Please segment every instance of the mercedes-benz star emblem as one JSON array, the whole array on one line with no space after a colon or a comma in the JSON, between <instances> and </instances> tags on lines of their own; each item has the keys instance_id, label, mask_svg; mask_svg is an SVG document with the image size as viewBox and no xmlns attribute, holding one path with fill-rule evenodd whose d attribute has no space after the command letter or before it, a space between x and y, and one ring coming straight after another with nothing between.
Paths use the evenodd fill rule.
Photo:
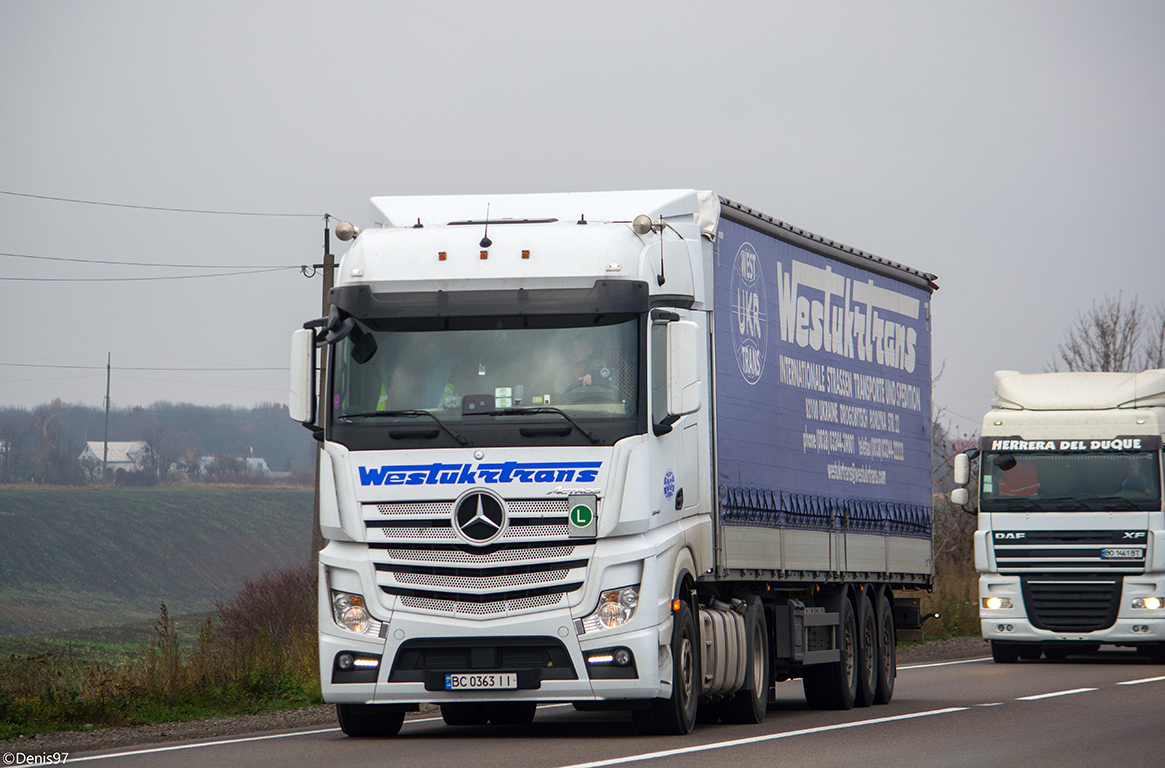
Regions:
<instances>
[{"instance_id":1,"label":"mercedes-benz star emblem","mask_svg":"<svg viewBox=\"0 0 1165 768\"><path fill-rule=\"evenodd\" d=\"M457 528L465 539L475 543L485 543L495 538L501 533L505 519L505 513L501 502L492 495L481 492L466 494L457 504L455 508L454 521Z\"/></svg>"}]
</instances>

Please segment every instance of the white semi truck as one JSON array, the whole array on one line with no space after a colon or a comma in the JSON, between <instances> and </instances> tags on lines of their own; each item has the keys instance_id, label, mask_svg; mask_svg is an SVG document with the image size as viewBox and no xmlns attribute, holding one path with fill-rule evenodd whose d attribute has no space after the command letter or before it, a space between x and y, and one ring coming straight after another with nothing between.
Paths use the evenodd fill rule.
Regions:
<instances>
[{"instance_id":1,"label":"white semi truck","mask_svg":"<svg viewBox=\"0 0 1165 768\"><path fill-rule=\"evenodd\" d=\"M978 451L956 457L955 480L964 487L969 481L971 459L979 459L978 526L973 546L979 582L981 627L996 662L1008 663L1023 659L1061 659L1072 652L1097 650L1101 645L1133 646L1156 663L1165 663L1165 518L1162 511L1161 451L1165 417L1165 369L1136 373L1069 372L1034 374L1000 371L995 374L995 406L984 417ZM968 504L968 488L959 486L951 495L955 504Z\"/></svg>"},{"instance_id":2,"label":"white semi truck","mask_svg":"<svg viewBox=\"0 0 1165 768\"><path fill-rule=\"evenodd\" d=\"M933 276L811 234L709 192L666 190L616 193L373 198L373 226L361 232L345 222L336 234L354 240L338 263L329 314L293 334L291 412L321 440L319 638L322 689L348 735L392 735L419 702L437 703L448 724L527 723L541 701L630 711L644 732L686 734L697 721L759 722L776 682L801 677L811 706L836 709L889 701L894 689L896 628L921 626L912 591L932 588L930 417L930 304Z\"/></svg>"}]
</instances>

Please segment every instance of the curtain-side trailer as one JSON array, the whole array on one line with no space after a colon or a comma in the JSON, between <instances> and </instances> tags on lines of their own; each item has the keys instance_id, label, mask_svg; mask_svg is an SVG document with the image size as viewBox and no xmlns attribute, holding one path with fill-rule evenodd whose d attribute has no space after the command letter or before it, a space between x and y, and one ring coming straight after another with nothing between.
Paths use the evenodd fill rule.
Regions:
<instances>
[{"instance_id":1,"label":"curtain-side trailer","mask_svg":"<svg viewBox=\"0 0 1165 768\"><path fill-rule=\"evenodd\" d=\"M372 198L372 228L342 228L354 241L338 263L329 317L310 322L293 337L291 411L321 440L319 633L322 689L348 735L394 735L408 710L435 702L449 724L529 723L540 701L629 710L646 732L687 733L697 721L759 722L776 683L800 677L810 705L829 709L888 702L894 691L896 631L921 623L907 591L931 588L930 305L935 277L800 230L708 191L663 190L576 194Z\"/></svg>"}]
</instances>

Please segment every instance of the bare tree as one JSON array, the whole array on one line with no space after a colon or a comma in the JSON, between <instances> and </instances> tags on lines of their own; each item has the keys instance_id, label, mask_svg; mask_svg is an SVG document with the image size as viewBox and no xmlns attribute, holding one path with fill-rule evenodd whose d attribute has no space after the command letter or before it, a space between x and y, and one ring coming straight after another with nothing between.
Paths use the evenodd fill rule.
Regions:
<instances>
[{"instance_id":1,"label":"bare tree","mask_svg":"<svg viewBox=\"0 0 1165 768\"><path fill-rule=\"evenodd\" d=\"M1094 303L1090 313L1081 312L1065 334L1065 341L1058 346L1058 359L1053 359L1051 371L1060 370L1061 363L1070 371L1134 372L1153 367L1161 367L1165 349L1165 304L1152 311L1142 306L1136 296L1126 305L1121 294L1115 299L1106 295L1102 306Z\"/></svg>"}]
</instances>

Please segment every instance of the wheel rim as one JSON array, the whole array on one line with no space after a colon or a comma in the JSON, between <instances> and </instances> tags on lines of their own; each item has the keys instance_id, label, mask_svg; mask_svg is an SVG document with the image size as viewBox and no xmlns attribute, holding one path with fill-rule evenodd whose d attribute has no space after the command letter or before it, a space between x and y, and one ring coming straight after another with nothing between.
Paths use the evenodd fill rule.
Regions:
<instances>
[{"instance_id":1,"label":"wheel rim","mask_svg":"<svg viewBox=\"0 0 1165 768\"><path fill-rule=\"evenodd\" d=\"M763 645L764 641L763 629L758 622L754 628L753 636L752 669L752 678L753 690L759 696L766 686L766 682L764 674L764 665L765 657Z\"/></svg>"},{"instance_id":2,"label":"wheel rim","mask_svg":"<svg viewBox=\"0 0 1165 768\"><path fill-rule=\"evenodd\" d=\"M686 709L692 697L693 691L693 668L692 645L690 636L686 631L681 639L680 654L680 696L681 702Z\"/></svg>"}]
</instances>

